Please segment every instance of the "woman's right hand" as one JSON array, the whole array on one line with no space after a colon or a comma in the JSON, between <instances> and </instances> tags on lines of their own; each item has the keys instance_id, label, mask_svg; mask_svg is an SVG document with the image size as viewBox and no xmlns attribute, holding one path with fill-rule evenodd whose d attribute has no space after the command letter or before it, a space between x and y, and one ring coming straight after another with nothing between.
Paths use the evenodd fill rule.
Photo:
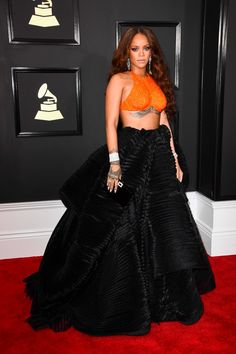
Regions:
<instances>
[{"instance_id":1,"label":"woman's right hand","mask_svg":"<svg viewBox=\"0 0 236 354\"><path fill-rule=\"evenodd\" d=\"M183 172L181 168L177 159L177 157L175 161L176 163L176 176L179 180L181 183L183 180Z\"/></svg>"},{"instance_id":2,"label":"woman's right hand","mask_svg":"<svg viewBox=\"0 0 236 354\"><path fill-rule=\"evenodd\" d=\"M120 163L116 163L118 162L114 163L110 163L110 167L107 178L107 187L110 192L114 191L112 190L114 189L115 194L116 192L118 187L118 183L122 176L121 168Z\"/></svg>"}]
</instances>

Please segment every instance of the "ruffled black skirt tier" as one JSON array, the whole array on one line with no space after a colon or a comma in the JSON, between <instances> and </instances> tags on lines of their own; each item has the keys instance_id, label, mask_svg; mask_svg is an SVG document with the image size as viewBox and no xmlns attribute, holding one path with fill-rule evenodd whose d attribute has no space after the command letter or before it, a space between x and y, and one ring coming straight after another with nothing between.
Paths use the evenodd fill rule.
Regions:
<instances>
[{"instance_id":1,"label":"ruffled black skirt tier","mask_svg":"<svg viewBox=\"0 0 236 354\"><path fill-rule=\"evenodd\" d=\"M125 127L118 131L118 143L123 182L134 192L127 205L123 206L110 196L105 187L109 165L108 149L106 143L95 150L73 175L64 184L59 191L66 210L54 230L48 243L38 271L24 279L26 294L32 299L31 314L27 320L34 329L50 328L56 331L63 331L72 326L79 330L92 335L112 335L117 334L142 335L150 331L151 322L176 321L186 324L193 324L199 320L204 310L200 295L215 289L215 281L208 257L189 206L189 202L185 193L189 178L186 160L179 144L175 141L180 166L184 173L182 183L176 178L175 160L170 149L170 132L167 126L161 124L159 128L150 130Z\"/></svg>"}]
</instances>

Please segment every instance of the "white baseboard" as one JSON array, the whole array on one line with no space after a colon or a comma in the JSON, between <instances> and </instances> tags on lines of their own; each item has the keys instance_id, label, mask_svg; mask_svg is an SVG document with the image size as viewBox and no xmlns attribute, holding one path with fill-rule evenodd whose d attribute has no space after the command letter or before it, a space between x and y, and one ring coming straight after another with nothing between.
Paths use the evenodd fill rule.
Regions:
<instances>
[{"instance_id":1,"label":"white baseboard","mask_svg":"<svg viewBox=\"0 0 236 354\"><path fill-rule=\"evenodd\" d=\"M236 253L236 200L222 201L213 201L205 196L197 192L194 192L196 200L196 210L195 219L208 254L212 256L235 255Z\"/></svg>"},{"instance_id":2,"label":"white baseboard","mask_svg":"<svg viewBox=\"0 0 236 354\"><path fill-rule=\"evenodd\" d=\"M50 236L54 228L66 209L60 200L53 201L28 202L0 204L0 259L24 257L37 256L41 256L43 253Z\"/></svg>"},{"instance_id":3,"label":"white baseboard","mask_svg":"<svg viewBox=\"0 0 236 354\"><path fill-rule=\"evenodd\" d=\"M38 256L42 255L52 232L54 228L66 209L60 200L49 201L29 202L0 204L0 259ZM236 254L236 201L213 201L197 192L186 192L188 198L190 207L200 232L204 244L208 254L212 256L229 255Z\"/></svg>"}]
</instances>

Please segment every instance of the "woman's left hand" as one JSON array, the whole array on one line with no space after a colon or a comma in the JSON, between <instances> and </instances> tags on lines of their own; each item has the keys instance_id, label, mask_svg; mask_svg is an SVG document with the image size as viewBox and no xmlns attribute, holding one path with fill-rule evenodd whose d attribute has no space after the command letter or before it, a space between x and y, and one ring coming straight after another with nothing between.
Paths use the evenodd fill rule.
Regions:
<instances>
[{"instance_id":1,"label":"woman's left hand","mask_svg":"<svg viewBox=\"0 0 236 354\"><path fill-rule=\"evenodd\" d=\"M176 164L176 176L179 180L181 183L183 179L183 172L180 167L178 160L177 159L175 160Z\"/></svg>"}]
</instances>

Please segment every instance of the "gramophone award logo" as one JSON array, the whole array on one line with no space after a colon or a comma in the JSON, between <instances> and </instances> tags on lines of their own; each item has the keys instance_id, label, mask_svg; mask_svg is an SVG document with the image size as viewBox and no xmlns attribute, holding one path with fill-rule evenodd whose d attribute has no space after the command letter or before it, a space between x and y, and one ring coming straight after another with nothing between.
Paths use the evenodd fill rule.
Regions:
<instances>
[{"instance_id":1,"label":"gramophone award logo","mask_svg":"<svg viewBox=\"0 0 236 354\"><path fill-rule=\"evenodd\" d=\"M57 19L53 14L53 5L52 0L48 0L46 1L42 1L41 3L34 7L34 12L35 12L32 16L29 22L30 26L31 25L42 27L49 27L58 26L60 25Z\"/></svg>"},{"instance_id":2,"label":"gramophone award logo","mask_svg":"<svg viewBox=\"0 0 236 354\"><path fill-rule=\"evenodd\" d=\"M40 110L39 110L34 118L35 119L39 120L50 121L62 119L64 118L60 111L60 110L57 109L57 97L48 90L48 86L47 83L43 83L40 87L38 91L38 98L41 99L46 99L41 103L40 104Z\"/></svg>"}]
</instances>

